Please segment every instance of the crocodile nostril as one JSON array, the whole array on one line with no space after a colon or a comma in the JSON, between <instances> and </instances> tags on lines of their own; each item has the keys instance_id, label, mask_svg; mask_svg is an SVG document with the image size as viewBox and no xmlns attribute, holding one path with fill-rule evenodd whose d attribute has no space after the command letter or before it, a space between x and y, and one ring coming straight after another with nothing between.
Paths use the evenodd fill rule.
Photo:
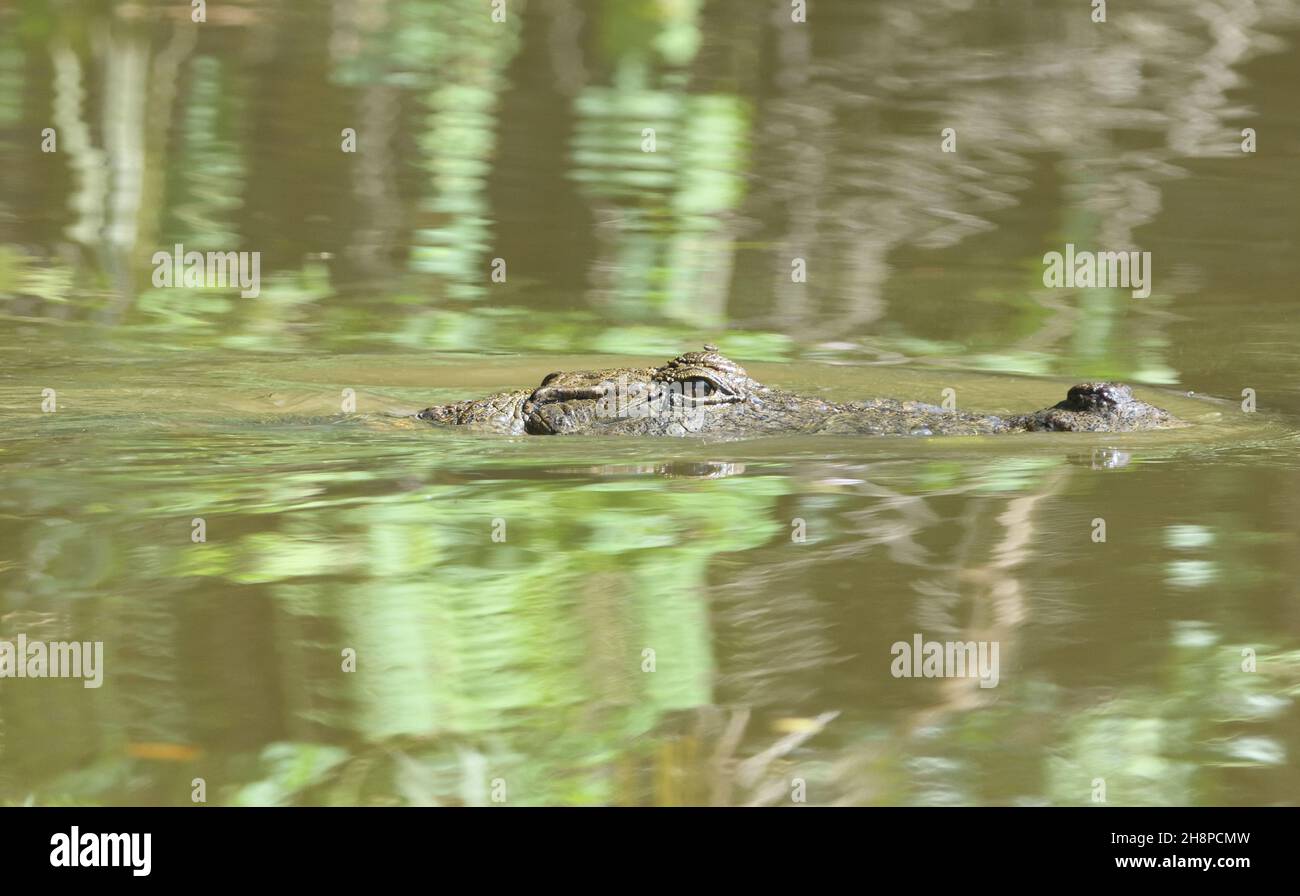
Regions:
<instances>
[{"instance_id":1,"label":"crocodile nostril","mask_svg":"<svg viewBox=\"0 0 1300 896\"><path fill-rule=\"evenodd\" d=\"M1100 410L1122 405L1132 400L1131 390L1128 386L1117 383L1100 382L1079 384L1069 389L1066 402L1073 408L1085 410Z\"/></svg>"}]
</instances>

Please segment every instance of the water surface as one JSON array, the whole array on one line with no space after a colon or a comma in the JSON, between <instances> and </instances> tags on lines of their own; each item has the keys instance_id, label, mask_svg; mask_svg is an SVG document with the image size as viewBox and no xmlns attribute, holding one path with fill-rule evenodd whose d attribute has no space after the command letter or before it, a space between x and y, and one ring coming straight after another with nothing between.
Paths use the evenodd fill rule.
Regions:
<instances>
[{"instance_id":1,"label":"water surface","mask_svg":"<svg viewBox=\"0 0 1300 896\"><path fill-rule=\"evenodd\" d=\"M802 26L746 2L533 2L494 24L478 2L222 4L197 27L163 3L105 4L88 13L36 1L0 13L0 636L103 641L105 682L0 679L0 802L191 804L197 777L213 804L1053 804L1294 804L1300 801L1300 550L1300 318L1297 314L1300 12L1283 0L1151 2L1094 25L1076 2L816 3ZM1118 378L1194 424L1168 433L945 439L768 438L741 442L481 437L419 428L390 416L442 401L535 384L550 370L656 362L713 341L765 382L836 399L890 395L1000 413L1056 402L1072 381ZM152 286L152 253L174 246L262 252L262 294ZM1153 253L1153 292L1044 288L1042 255L1066 245ZM891 644L923 637L1000 644L999 684L893 678ZM358 153L340 152L341 129L357 130ZM44 127L57 130L58 152L40 152ZM958 153L939 151L945 127L956 129ZM1240 151L1245 127L1258 133L1257 153Z\"/></svg>"}]
</instances>

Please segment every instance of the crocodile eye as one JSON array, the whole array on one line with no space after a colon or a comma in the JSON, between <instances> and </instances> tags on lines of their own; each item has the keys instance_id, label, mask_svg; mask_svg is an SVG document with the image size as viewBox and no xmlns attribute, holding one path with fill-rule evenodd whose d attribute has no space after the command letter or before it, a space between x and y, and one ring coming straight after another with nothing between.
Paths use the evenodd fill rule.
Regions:
<instances>
[{"instance_id":1,"label":"crocodile eye","mask_svg":"<svg viewBox=\"0 0 1300 896\"><path fill-rule=\"evenodd\" d=\"M714 384L701 377L690 377L680 380L676 388L682 396L688 399L698 399L712 396L719 391Z\"/></svg>"},{"instance_id":2,"label":"crocodile eye","mask_svg":"<svg viewBox=\"0 0 1300 896\"><path fill-rule=\"evenodd\" d=\"M693 377L685 381L683 390L688 397L696 399L713 399L717 401L736 399L737 395L736 389L726 380L715 380L703 377Z\"/></svg>"}]
</instances>

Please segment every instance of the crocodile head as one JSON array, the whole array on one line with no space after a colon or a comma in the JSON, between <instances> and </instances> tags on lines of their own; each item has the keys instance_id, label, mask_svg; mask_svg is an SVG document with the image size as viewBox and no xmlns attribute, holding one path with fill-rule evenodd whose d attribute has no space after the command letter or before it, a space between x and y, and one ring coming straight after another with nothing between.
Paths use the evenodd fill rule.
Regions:
<instances>
[{"instance_id":1,"label":"crocodile head","mask_svg":"<svg viewBox=\"0 0 1300 896\"><path fill-rule=\"evenodd\" d=\"M517 435L609 435L747 437L778 433L897 434L977 434L1025 431L1127 431L1180 425L1169 413L1135 399L1127 386L1109 383L1088 383L1073 387L1063 403L1031 414L1006 417L952 411L926 404L882 399L840 403L794 394L763 385L710 344L701 352L688 352L661 366L549 373L535 389L500 393L483 398L428 408L416 415L425 421Z\"/></svg>"}]
</instances>

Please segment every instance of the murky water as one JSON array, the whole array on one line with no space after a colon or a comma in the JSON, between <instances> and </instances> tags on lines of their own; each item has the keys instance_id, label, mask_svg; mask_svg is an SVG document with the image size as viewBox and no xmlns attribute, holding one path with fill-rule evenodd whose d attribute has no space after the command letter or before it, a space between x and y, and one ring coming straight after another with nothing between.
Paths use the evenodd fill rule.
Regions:
<instances>
[{"instance_id":1,"label":"murky water","mask_svg":"<svg viewBox=\"0 0 1300 896\"><path fill-rule=\"evenodd\" d=\"M0 639L102 641L102 681L0 678L0 802L53 803L227 803L1294 804L1300 802L1300 510L1300 214L1299 8L1287 0L1153 1L1091 23L1087 3L818 1L800 26L754 3L533 1L495 24L480 1L302 3L212 5L202 25L162 3L107 4L90 14L38 2L0 12ZM999 412L1042 408L1082 379L1119 378L1195 425L1166 433L942 439L770 438L714 445L688 440L476 437L415 426L391 416L445 400L534 384L550 370L660 361L711 340L765 382L841 400L885 394ZM1120 288L1046 289L1042 256L1065 247L1152 253L1151 295ZM261 251L261 291L153 286L153 255L179 243L199 251ZM997 680L895 677L893 645L914 639L997 644Z\"/></svg>"}]
</instances>

